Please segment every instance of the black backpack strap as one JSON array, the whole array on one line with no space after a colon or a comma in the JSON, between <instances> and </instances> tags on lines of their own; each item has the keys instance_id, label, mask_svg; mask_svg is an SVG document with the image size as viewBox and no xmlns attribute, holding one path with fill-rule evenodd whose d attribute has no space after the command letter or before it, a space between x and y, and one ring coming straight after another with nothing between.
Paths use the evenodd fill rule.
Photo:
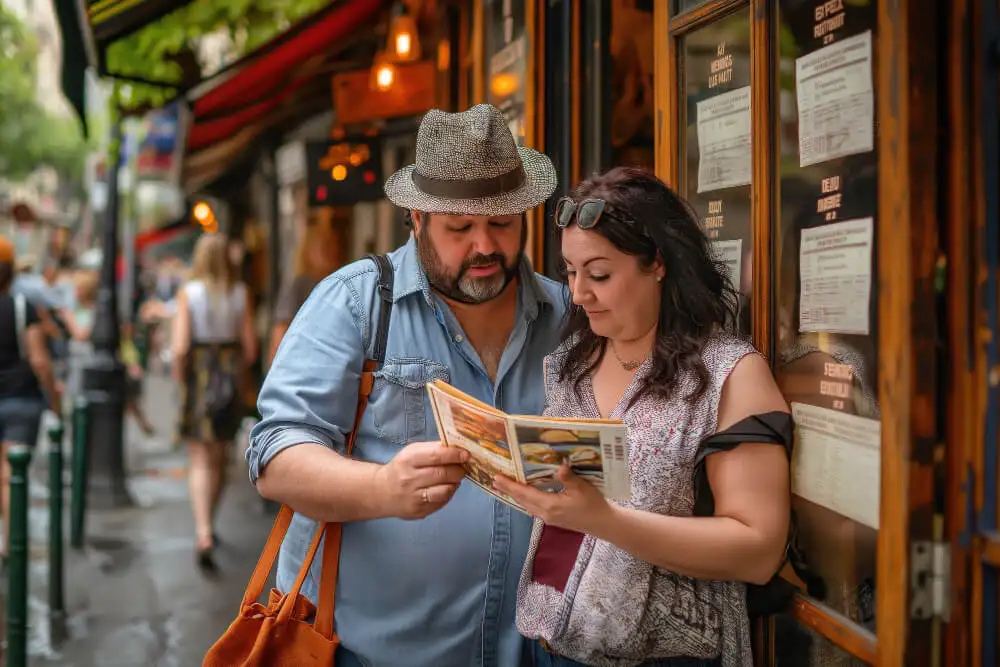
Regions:
<instances>
[{"instance_id":1,"label":"black backpack strap","mask_svg":"<svg viewBox=\"0 0 1000 667\"><path fill-rule=\"evenodd\" d=\"M393 305L394 271L392 264L387 255L367 255L367 258L375 262L378 272L376 291L376 296L382 300L379 310L377 327L372 347L372 360L376 362L377 368L381 367L384 361L386 352L389 327Z\"/></svg>"}]
</instances>

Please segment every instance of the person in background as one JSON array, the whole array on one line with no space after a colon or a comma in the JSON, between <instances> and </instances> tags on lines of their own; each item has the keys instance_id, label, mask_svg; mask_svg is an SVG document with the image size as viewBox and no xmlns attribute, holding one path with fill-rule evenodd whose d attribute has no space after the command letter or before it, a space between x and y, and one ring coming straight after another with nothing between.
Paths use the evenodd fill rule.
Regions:
<instances>
[{"instance_id":1,"label":"person in background","mask_svg":"<svg viewBox=\"0 0 1000 667\"><path fill-rule=\"evenodd\" d=\"M10 289L14 277L15 255L14 243L0 235L0 509L3 515L6 533L0 557L6 557L6 546L9 542L10 470L6 454L7 447L15 443L33 447L36 443L42 416L47 405L58 415L61 398L53 374L44 334L36 307L23 296L12 295Z\"/></svg>"},{"instance_id":2,"label":"person in background","mask_svg":"<svg viewBox=\"0 0 1000 667\"><path fill-rule=\"evenodd\" d=\"M156 432L142 406L142 387L144 372L141 364L139 352L134 341L134 324L127 323L122 326L120 348L120 358L126 370L126 382L125 401L126 413L134 419L144 435L148 437L154 436Z\"/></svg>"},{"instance_id":3,"label":"person in background","mask_svg":"<svg viewBox=\"0 0 1000 667\"><path fill-rule=\"evenodd\" d=\"M632 495L626 502L612 502L564 465L558 473L563 492L551 493L500 476L495 483L537 518L517 596L517 628L535 642L530 667L638 665L655 667L753 667L745 582L764 586L777 572L789 538L791 415L765 360L736 330L738 296L688 205L654 175L638 169L618 168L585 181L558 203L555 214L573 304L561 344L545 361L546 416L623 420L626 427Z\"/></svg>"},{"instance_id":4,"label":"person in background","mask_svg":"<svg viewBox=\"0 0 1000 667\"><path fill-rule=\"evenodd\" d=\"M292 276L283 286L277 298L274 313L274 324L271 334L268 362L272 361L280 343L292 320L315 286L324 278L336 269L340 257L339 240L330 224L314 222L307 227L297 248Z\"/></svg>"},{"instance_id":5,"label":"person in background","mask_svg":"<svg viewBox=\"0 0 1000 667\"><path fill-rule=\"evenodd\" d=\"M66 322L70 319L67 311L71 309L74 300L65 289L65 284L57 282L58 266L54 260L48 259L43 263L42 273L35 273L36 261L33 256L28 255L19 258L16 266L17 272L10 289L11 294L24 296L34 307L46 340L57 382L66 382L67 364L71 334Z\"/></svg>"},{"instance_id":6,"label":"person in background","mask_svg":"<svg viewBox=\"0 0 1000 667\"><path fill-rule=\"evenodd\" d=\"M188 442L189 462L189 490L195 524L197 564L209 574L219 568L212 554L217 541L213 523L224 486L229 452L243 416L242 396L244 380L257 355L257 345L253 321L253 305L245 284L236 279L225 236L218 234L205 234L198 239L194 251L191 278L176 292L177 307L172 326L172 372L181 389L181 409L178 436Z\"/></svg>"}]
</instances>

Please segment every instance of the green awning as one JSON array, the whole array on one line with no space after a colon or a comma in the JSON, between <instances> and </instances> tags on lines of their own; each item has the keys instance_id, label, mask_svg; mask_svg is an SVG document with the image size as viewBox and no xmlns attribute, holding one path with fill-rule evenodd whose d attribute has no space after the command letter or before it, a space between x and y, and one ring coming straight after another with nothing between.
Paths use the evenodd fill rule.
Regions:
<instances>
[{"instance_id":1,"label":"green awning","mask_svg":"<svg viewBox=\"0 0 1000 667\"><path fill-rule=\"evenodd\" d=\"M86 123L85 74L88 67L96 69L102 75L108 74L104 68L104 59L107 47L112 43L137 31L169 13L189 4L192 0L52 0L60 26L63 39L62 62L62 87L64 94L81 119L85 135L87 131Z\"/></svg>"}]
</instances>

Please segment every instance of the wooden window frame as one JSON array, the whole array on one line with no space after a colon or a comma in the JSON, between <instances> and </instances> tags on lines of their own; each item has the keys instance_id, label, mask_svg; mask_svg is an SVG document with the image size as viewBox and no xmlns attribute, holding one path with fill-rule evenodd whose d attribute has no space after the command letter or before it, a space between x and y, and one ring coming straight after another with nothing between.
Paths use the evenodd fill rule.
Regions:
<instances>
[{"instance_id":1,"label":"wooden window frame","mask_svg":"<svg viewBox=\"0 0 1000 667\"><path fill-rule=\"evenodd\" d=\"M935 619L910 619L910 541L934 539L934 456L938 453L934 342L934 309L915 307L920 303L934 303L934 279L938 255L926 250L938 248L936 211L938 176L936 168L937 134L935 113L919 100L935 99L938 91L928 59L936 56L933 20L910 7L907 0L879 0L876 62L878 179L877 238L893 240L878 244L879 334L879 396L882 430L880 520L876 558L876 600L877 636L806 596L798 594L789 615L848 653L876 667L931 664ZM774 115L773 82L776 76L775 0L713 0L671 17L671 0L658 0L654 3L656 82L656 172L671 187L681 187L679 124L681 116L679 41L684 35L748 5L751 9L751 130L754 142L751 217L753 240L753 341L761 351L772 351L772 235L777 216L776 139L771 121Z\"/></svg>"}]
</instances>

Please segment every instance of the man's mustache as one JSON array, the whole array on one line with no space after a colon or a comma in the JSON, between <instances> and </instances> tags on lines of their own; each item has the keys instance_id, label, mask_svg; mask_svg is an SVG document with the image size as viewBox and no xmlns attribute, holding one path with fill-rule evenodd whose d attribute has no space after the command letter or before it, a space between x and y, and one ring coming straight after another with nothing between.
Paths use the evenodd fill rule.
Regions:
<instances>
[{"instance_id":1,"label":"man's mustache","mask_svg":"<svg viewBox=\"0 0 1000 667\"><path fill-rule=\"evenodd\" d=\"M463 275L468 269L473 268L488 266L498 263L506 269L506 259L502 254L494 253L489 255L477 255L467 260L463 264L462 271Z\"/></svg>"}]
</instances>

